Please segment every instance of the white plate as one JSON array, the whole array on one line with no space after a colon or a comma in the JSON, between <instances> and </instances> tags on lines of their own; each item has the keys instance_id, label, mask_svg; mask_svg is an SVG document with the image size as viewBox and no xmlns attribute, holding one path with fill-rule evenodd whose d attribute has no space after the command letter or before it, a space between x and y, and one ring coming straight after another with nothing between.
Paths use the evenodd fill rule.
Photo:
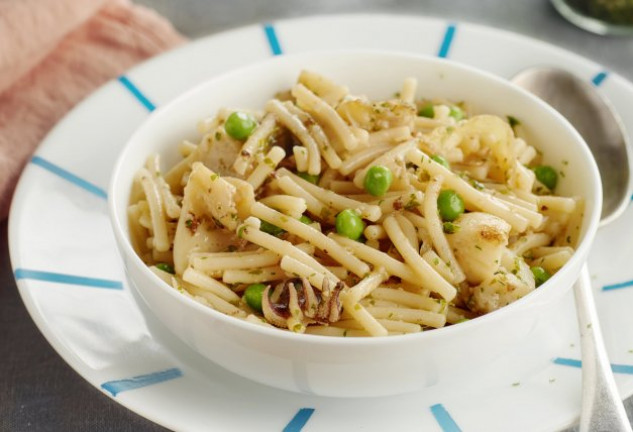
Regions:
<instances>
[{"instance_id":1,"label":"white plate","mask_svg":"<svg viewBox=\"0 0 633 432\"><path fill-rule=\"evenodd\" d=\"M144 320L141 307L128 289L107 216L105 192L114 160L129 135L147 116L152 106L162 105L191 86L218 73L277 54L324 49L370 48L439 55L508 77L526 67L538 64L558 65L572 70L589 81L594 81L622 115L633 110L633 85L590 61L555 47L514 34L477 26L418 17L374 15L353 15L298 19L248 27L201 39L143 64L104 86L72 111L48 136L20 180L10 216L10 248L12 262L21 295L37 326L60 355L85 379L124 406L166 427L180 430L343 431L352 430L505 431L509 430L550 431L570 426L578 418L580 402L579 344L572 296L567 296L556 311L540 322L531 338L491 364L488 369L462 383L430 388L422 392L395 397L368 399L330 399L284 392L256 384L227 372L198 356L152 319ZM605 338L622 396L633 395L633 291L632 244L633 233L631 205L620 220L600 230L589 263ZM633 117L624 118L627 128L633 132Z\"/></svg>"}]
</instances>

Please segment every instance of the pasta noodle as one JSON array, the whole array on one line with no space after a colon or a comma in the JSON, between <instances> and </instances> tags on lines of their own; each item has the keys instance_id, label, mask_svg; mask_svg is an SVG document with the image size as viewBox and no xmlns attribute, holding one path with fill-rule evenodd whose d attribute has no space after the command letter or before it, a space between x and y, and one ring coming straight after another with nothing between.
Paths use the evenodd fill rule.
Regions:
<instances>
[{"instance_id":1,"label":"pasta noodle","mask_svg":"<svg viewBox=\"0 0 633 432\"><path fill-rule=\"evenodd\" d=\"M288 195L272 195L260 199L259 202L275 209L291 217L298 219L306 212L307 206L304 199Z\"/></svg>"},{"instance_id":2,"label":"pasta noodle","mask_svg":"<svg viewBox=\"0 0 633 432\"><path fill-rule=\"evenodd\" d=\"M245 174L260 145L260 142L272 134L275 124L272 114L264 117L260 125L243 145L233 165L235 172L241 175Z\"/></svg>"},{"instance_id":3,"label":"pasta noodle","mask_svg":"<svg viewBox=\"0 0 633 432\"><path fill-rule=\"evenodd\" d=\"M443 232L443 226L437 211L437 202L443 178L441 175L433 178L427 188L427 195L424 201L424 212L427 216L426 221L426 226L431 242L438 254L450 267L454 276L456 282L461 282L465 279L465 275L457 261L449 244Z\"/></svg>"},{"instance_id":4,"label":"pasta noodle","mask_svg":"<svg viewBox=\"0 0 633 432\"><path fill-rule=\"evenodd\" d=\"M287 105L277 100L271 100L266 104L266 109L275 115L276 119L286 127L302 142L306 149L307 155L307 168L306 170L309 174L316 175L321 172L321 164L318 146L314 138L309 132L303 122L289 111Z\"/></svg>"},{"instance_id":5,"label":"pasta noodle","mask_svg":"<svg viewBox=\"0 0 633 432\"><path fill-rule=\"evenodd\" d=\"M506 120L487 114L473 115L466 105L445 100L421 99L416 79L406 77L396 98L376 101L350 93L349 89L313 71L303 71L288 92L267 102L261 111L242 111L226 108L199 122L200 143L182 140L177 145L182 158L163 173L159 155L149 155L134 180L128 212L131 243L139 255L160 279L191 299L225 314L259 325L312 335L354 337L372 337L412 333L458 324L497 309L535 290L544 274L554 274L572 257L585 205L581 198L551 195L552 183L530 168L541 163L541 155L530 142L516 136ZM249 121L238 124L231 123L236 112Z\"/></svg>"},{"instance_id":6,"label":"pasta noodle","mask_svg":"<svg viewBox=\"0 0 633 432\"><path fill-rule=\"evenodd\" d=\"M393 128L381 130L381 131L374 132L369 135L369 145L379 145L386 142L391 143L397 143L408 140L411 136L411 129L407 126L401 126Z\"/></svg>"},{"instance_id":7,"label":"pasta noodle","mask_svg":"<svg viewBox=\"0 0 633 432\"><path fill-rule=\"evenodd\" d=\"M263 267L256 269L227 269L222 272L222 281L226 284L249 284L258 283L281 280L286 276L282 268L278 266L270 266L268 267Z\"/></svg>"},{"instance_id":8,"label":"pasta noodle","mask_svg":"<svg viewBox=\"0 0 633 432\"><path fill-rule=\"evenodd\" d=\"M317 145L321 154L317 155L310 154L311 157L322 157L327 163L330 168L337 169L341 164L341 159L334 149L322 128L313 120L311 116L297 107L287 102L285 105L289 112L298 118L307 128Z\"/></svg>"},{"instance_id":9,"label":"pasta noodle","mask_svg":"<svg viewBox=\"0 0 633 432\"><path fill-rule=\"evenodd\" d=\"M448 283L435 271L430 266L408 242L405 235L397 221L393 216L388 216L384 222L384 226L387 233L394 245L403 257L405 261L414 271L419 277L422 285L436 292L445 299L449 301L455 297L456 293L456 289Z\"/></svg>"},{"instance_id":10,"label":"pasta noodle","mask_svg":"<svg viewBox=\"0 0 633 432\"><path fill-rule=\"evenodd\" d=\"M168 250L170 246L167 229L166 216L159 188L153 179L153 176L145 168L139 170L137 177L142 186L149 207L151 220L151 227L153 234L153 238L152 245L154 249L160 252Z\"/></svg>"},{"instance_id":11,"label":"pasta noodle","mask_svg":"<svg viewBox=\"0 0 633 432\"><path fill-rule=\"evenodd\" d=\"M392 147L388 145L376 145L376 146L367 148L362 151L355 153L342 162L339 171L342 175L346 176L357 170L357 169L365 166L373 160L390 149ZM362 189L358 185L357 188Z\"/></svg>"},{"instance_id":12,"label":"pasta noodle","mask_svg":"<svg viewBox=\"0 0 633 432\"><path fill-rule=\"evenodd\" d=\"M268 152L263 160L253 171L246 181L255 189L259 188L263 183L268 175L270 175L275 169L279 163L285 156L284 150L279 147L275 146Z\"/></svg>"},{"instance_id":13,"label":"pasta noodle","mask_svg":"<svg viewBox=\"0 0 633 432\"><path fill-rule=\"evenodd\" d=\"M302 84L297 84L292 89L292 94L297 100L298 105L302 107L312 114L321 124L323 124L342 145L346 150L352 150L358 146L358 140L351 132L350 128L333 108Z\"/></svg>"}]
</instances>

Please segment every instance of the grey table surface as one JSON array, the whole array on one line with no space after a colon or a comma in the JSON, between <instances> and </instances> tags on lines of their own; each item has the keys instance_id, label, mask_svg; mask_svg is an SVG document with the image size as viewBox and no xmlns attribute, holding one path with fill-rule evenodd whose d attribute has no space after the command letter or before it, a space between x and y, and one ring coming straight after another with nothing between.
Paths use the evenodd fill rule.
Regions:
<instances>
[{"instance_id":1,"label":"grey table surface","mask_svg":"<svg viewBox=\"0 0 633 432\"><path fill-rule=\"evenodd\" d=\"M607 69L633 80L633 38L600 37L576 28L562 19L547 0L259 0L136 0L140 4L150 6L171 20L179 31L191 38L197 38L244 25L302 16L347 13L373 13L410 14L439 17L449 20L476 23L511 31L552 43L600 63ZM9 258L7 235L7 221L0 223L0 391L0 431L156 431L165 430L112 401L85 381L61 359L36 328L19 297ZM633 419L633 397L625 401L629 418Z\"/></svg>"}]
</instances>

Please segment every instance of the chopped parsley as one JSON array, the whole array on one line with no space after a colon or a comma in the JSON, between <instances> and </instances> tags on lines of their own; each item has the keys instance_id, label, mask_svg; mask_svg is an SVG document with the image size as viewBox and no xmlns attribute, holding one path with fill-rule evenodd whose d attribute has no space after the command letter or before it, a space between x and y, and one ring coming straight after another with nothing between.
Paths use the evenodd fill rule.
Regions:
<instances>
[{"instance_id":1,"label":"chopped parsley","mask_svg":"<svg viewBox=\"0 0 633 432\"><path fill-rule=\"evenodd\" d=\"M444 222L443 225L443 229L444 233L449 234L453 234L459 231L461 227L457 224L452 222Z\"/></svg>"},{"instance_id":2,"label":"chopped parsley","mask_svg":"<svg viewBox=\"0 0 633 432\"><path fill-rule=\"evenodd\" d=\"M416 200L416 195L414 194L410 194L409 199L409 201L405 204L404 208L407 210L409 210L417 207L420 205L419 201Z\"/></svg>"},{"instance_id":3,"label":"chopped parsley","mask_svg":"<svg viewBox=\"0 0 633 432\"><path fill-rule=\"evenodd\" d=\"M272 168L275 168L276 166L272 159L269 158L269 157L265 157L267 158L264 158L263 162L267 165Z\"/></svg>"}]
</instances>

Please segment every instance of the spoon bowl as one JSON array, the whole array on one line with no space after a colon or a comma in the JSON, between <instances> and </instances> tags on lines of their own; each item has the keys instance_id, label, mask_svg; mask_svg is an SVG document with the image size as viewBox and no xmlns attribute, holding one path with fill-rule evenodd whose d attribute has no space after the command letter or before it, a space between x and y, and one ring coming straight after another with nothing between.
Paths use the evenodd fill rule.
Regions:
<instances>
[{"instance_id":1,"label":"spoon bowl","mask_svg":"<svg viewBox=\"0 0 633 432\"><path fill-rule=\"evenodd\" d=\"M525 70L512 79L514 83L534 94L546 102L568 119L586 141L596 161L601 177L603 192L603 205L601 217L601 226L606 225L620 215L625 209L630 197L630 166L633 159L630 146L620 117L610 104L592 85L564 70L547 67L537 67Z\"/></svg>"}]
</instances>

